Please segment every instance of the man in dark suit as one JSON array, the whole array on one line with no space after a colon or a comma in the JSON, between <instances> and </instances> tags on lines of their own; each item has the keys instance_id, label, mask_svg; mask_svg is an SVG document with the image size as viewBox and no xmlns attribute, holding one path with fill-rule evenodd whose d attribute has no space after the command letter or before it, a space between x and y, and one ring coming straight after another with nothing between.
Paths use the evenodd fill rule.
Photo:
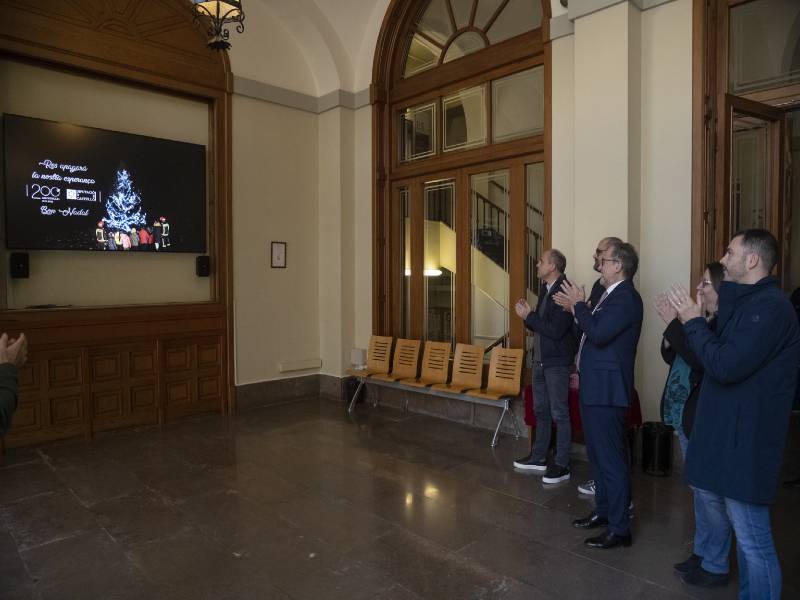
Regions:
<instances>
[{"instance_id":1,"label":"man in dark suit","mask_svg":"<svg viewBox=\"0 0 800 600\"><path fill-rule=\"evenodd\" d=\"M556 302L574 314L583 332L576 362L580 376L580 405L586 445L595 483L596 508L588 517L573 521L575 527L589 529L607 526L605 533L585 539L587 546L605 549L631 545L629 506L630 486L626 450L625 428L627 411L633 395L635 356L643 319L643 303L631 280L638 269L638 256L634 247L627 243L612 242L600 258L601 277L606 289L596 305L590 309L585 301L585 291L566 282L554 297Z\"/></svg>"},{"instance_id":2,"label":"man in dark suit","mask_svg":"<svg viewBox=\"0 0 800 600\"><path fill-rule=\"evenodd\" d=\"M569 458L571 439L571 429L568 400L570 371L574 361L576 346L571 332L573 316L552 301L552 296L565 280L566 258L558 249L552 249L545 252L537 263L537 275L541 282L537 309L533 311L526 299L520 299L515 306L515 313L523 319L527 328L534 332L533 372L534 410L536 417L536 427L535 442L529 455L514 462L514 468L544 473L543 483L552 484L570 480ZM552 421L557 427L557 441L555 463L548 466L547 455L550 445Z\"/></svg>"},{"instance_id":3,"label":"man in dark suit","mask_svg":"<svg viewBox=\"0 0 800 600\"><path fill-rule=\"evenodd\" d=\"M622 239L612 236L601 239L598 243L593 256L594 263L593 270L600 274L600 259L612 243L619 244L623 243ZM587 303L588 308L591 309L596 306L605 290L602 277L599 277L593 284ZM578 486L578 491L583 494L591 495L595 495L595 484L594 480L588 480ZM582 331L576 322L573 331L575 338L579 342L582 337Z\"/></svg>"}]
</instances>

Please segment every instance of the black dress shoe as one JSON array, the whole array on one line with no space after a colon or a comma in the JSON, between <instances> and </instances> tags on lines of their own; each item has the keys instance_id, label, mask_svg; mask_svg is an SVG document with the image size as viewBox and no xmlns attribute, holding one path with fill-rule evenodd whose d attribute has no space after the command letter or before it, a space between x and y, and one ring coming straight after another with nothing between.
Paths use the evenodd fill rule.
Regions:
<instances>
[{"instance_id":1,"label":"black dress shoe","mask_svg":"<svg viewBox=\"0 0 800 600\"><path fill-rule=\"evenodd\" d=\"M800 477L797 478L792 480L785 481L783 484L783 487L787 489L800 489Z\"/></svg>"},{"instance_id":2,"label":"black dress shoe","mask_svg":"<svg viewBox=\"0 0 800 600\"><path fill-rule=\"evenodd\" d=\"M673 565L675 571L681 574L685 574L695 570L700 567L703 560L703 558L696 554L692 553L690 557L684 561Z\"/></svg>"},{"instance_id":3,"label":"black dress shoe","mask_svg":"<svg viewBox=\"0 0 800 600\"><path fill-rule=\"evenodd\" d=\"M729 578L729 574L717 574L707 571L700 566L694 570L684 574L681 577L682 581L690 585L707 588L723 586L727 585Z\"/></svg>"},{"instance_id":4,"label":"black dress shoe","mask_svg":"<svg viewBox=\"0 0 800 600\"><path fill-rule=\"evenodd\" d=\"M621 535L615 534L607 530L607 531L600 535L594 537L588 538L584 541L585 545L595 548L604 549L610 549L618 546L629 547L632 543L632 537L630 534L626 535Z\"/></svg>"},{"instance_id":5,"label":"black dress shoe","mask_svg":"<svg viewBox=\"0 0 800 600\"><path fill-rule=\"evenodd\" d=\"M572 523L573 527L584 529L593 529L599 527L603 527L608 525L608 519L597 515L598 513L592 512L588 517L574 520Z\"/></svg>"}]
</instances>

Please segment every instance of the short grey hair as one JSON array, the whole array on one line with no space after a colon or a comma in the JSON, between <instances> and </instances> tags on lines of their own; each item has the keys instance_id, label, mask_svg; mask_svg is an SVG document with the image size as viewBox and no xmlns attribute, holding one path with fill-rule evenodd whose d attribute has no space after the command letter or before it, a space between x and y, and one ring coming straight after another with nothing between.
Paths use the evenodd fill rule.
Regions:
<instances>
[{"instance_id":1,"label":"short grey hair","mask_svg":"<svg viewBox=\"0 0 800 600\"><path fill-rule=\"evenodd\" d=\"M559 273L564 274L566 270L567 264L567 260L564 254L560 250L556 249L551 249L547 251L549 254L549 259Z\"/></svg>"},{"instance_id":2,"label":"short grey hair","mask_svg":"<svg viewBox=\"0 0 800 600\"><path fill-rule=\"evenodd\" d=\"M632 244L625 242L611 242L609 248L612 253L612 257L619 260L622 267L623 275L628 279L633 278L638 270L639 260L638 254L635 248Z\"/></svg>"}]
</instances>

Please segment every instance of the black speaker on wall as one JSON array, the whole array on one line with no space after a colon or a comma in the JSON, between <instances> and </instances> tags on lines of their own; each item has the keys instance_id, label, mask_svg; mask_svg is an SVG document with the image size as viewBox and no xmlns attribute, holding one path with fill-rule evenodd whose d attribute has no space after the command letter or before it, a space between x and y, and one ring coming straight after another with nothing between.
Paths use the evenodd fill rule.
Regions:
<instances>
[{"instance_id":1,"label":"black speaker on wall","mask_svg":"<svg viewBox=\"0 0 800 600\"><path fill-rule=\"evenodd\" d=\"M28 253L15 252L10 254L10 274L11 278L29 278L29 257Z\"/></svg>"},{"instance_id":2,"label":"black speaker on wall","mask_svg":"<svg viewBox=\"0 0 800 600\"><path fill-rule=\"evenodd\" d=\"M208 277L210 274L210 257L206 255L196 257L196 275L199 277Z\"/></svg>"}]
</instances>

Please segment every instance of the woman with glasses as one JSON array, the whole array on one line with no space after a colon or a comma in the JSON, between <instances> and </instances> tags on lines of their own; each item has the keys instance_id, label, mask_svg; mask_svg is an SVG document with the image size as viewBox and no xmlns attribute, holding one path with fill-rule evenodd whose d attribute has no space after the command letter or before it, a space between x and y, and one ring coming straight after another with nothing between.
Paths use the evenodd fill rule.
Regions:
<instances>
[{"instance_id":1,"label":"woman with glasses","mask_svg":"<svg viewBox=\"0 0 800 600\"><path fill-rule=\"evenodd\" d=\"M670 366L661 402L662 422L674 428L678 436L682 454L685 460L703 377L703 366L688 347L686 334L674 308L663 293L656 300L655 309L667 325L663 336L661 348L662 357ZM730 527L718 522L717 516L724 507L710 507L695 491L694 496L695 528L693 554L686 560L673 566L686 583L708 587L726 584L728 579L728 559L731 538ZM718 308L718 294L724 274L723 266L716 261L708 264L696 289L704 314L710 328L714 330Z\"/></svg>"}]
</instances>

